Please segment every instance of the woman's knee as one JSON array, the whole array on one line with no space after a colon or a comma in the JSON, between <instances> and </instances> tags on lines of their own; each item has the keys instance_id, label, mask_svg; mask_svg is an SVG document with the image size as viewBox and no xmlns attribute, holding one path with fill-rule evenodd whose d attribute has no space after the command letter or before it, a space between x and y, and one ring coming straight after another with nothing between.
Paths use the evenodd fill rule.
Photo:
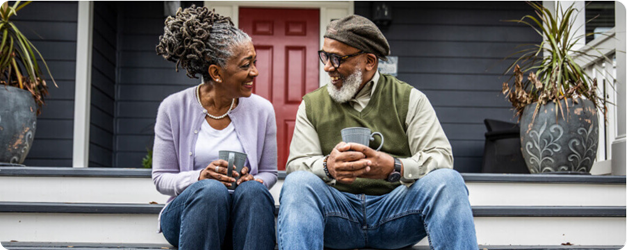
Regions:
<instances>
[{"instance_id":1,"label":"woman's knee","mask_svg":"<svg viewBox=\"0 0 627 250\"><path fill-rule=\"evenodd\" d=\"M256 181L246 181L237 186L235 190L233 195L235 200L245 200L260 201L260 202L264 201L268 201L274 204L274 201L268 189L262 184Z\"/></svg>"},{"instance_id":2,"label":"woman's knee","mask_svg":"<svg viewBox=\"0 0 627 250\"><path fill-rule=\"evenodd\" d=\"M229 194L228 190L224 184L216 180L205 179L197 182L193 184L187 188L191 188L192 194L193 199L199 199L208 202L228 202Z\"/></svg>"}]
</instances>

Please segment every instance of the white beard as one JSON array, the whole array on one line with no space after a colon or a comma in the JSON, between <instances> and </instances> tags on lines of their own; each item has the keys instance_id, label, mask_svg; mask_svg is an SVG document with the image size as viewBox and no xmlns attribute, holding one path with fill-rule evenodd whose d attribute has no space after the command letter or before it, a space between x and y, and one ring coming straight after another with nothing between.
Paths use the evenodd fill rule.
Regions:
<instances>
[{"instance_id":1,"label":"white beard","mask_svg":"<svg viewBox=\"0 0 627 250\"><path fill-rule=\"evenodd\" d=\"M327 89L331 98L338 103L344 103L350 100L357 92L361 84L362 80L362 69L356 69L353 73L343 80L342 88L338 90L331 82L327 84Z\"/></svg>"}]
</instances>

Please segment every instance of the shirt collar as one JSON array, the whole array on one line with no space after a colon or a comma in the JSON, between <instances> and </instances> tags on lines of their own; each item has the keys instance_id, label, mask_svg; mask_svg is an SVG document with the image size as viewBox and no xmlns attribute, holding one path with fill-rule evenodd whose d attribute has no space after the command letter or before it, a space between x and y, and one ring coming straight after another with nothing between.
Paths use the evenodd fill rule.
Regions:
<instances>
[{"instance_id":1,"label":"shirt collar","mask_svg":"<svg viewBox=\"0 0 627 250\"><path fill-rule=\"evenodd\" d=\"M361 97L367 96L368 97L372 95L373 94L376 87L376 85L380 77L380 75L378 71L376 71L375 74L370 81L367 82L364 86L357 94L354 99L358 99Z\"/></svg>"}]
</instances>

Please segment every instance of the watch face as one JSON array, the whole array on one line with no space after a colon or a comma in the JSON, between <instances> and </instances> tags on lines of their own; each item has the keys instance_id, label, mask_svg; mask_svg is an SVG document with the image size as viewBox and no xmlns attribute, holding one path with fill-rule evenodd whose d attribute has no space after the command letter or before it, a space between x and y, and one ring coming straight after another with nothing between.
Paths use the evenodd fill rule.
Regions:
<instances>
[{"instance_id":1,"label":"watch face","mask_svg":"<svg viewBox=\"0 0 627 250\"><path fill-rule=\"evenodd\" d=\"M400 173L395 171L396 172L392 172L388 177L388 181L391 182L396 182L400 181L401 176Z\"/></svg>"}]
</instances>

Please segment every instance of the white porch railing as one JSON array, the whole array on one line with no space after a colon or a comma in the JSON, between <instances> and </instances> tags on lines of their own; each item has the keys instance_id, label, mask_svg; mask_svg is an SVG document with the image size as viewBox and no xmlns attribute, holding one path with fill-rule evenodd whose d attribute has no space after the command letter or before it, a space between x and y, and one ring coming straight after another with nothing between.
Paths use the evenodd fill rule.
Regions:
<instances>
[{"instance_id":1,"label":"white porch railing","mask_svg":"<svg viewBox=\"0 0 627 250\"><path fill-rule=\"evenodd\" d=\"M607 112L605 117L602 115L599 116L599 140L597 158L597 164L602 168L606 168L609 174L609 161L611 158L611 152L612 142L616 139L617 133L616 92L616 41L617 43L615 28L613 28L587 44L580 50L586 54L592 56L584 56L580 55L575 57L576 62L592 77L597 79L599 96L602 96L607 106ZM606 58L598 58L602 54Z\"/></svg>"}]
</instances>

